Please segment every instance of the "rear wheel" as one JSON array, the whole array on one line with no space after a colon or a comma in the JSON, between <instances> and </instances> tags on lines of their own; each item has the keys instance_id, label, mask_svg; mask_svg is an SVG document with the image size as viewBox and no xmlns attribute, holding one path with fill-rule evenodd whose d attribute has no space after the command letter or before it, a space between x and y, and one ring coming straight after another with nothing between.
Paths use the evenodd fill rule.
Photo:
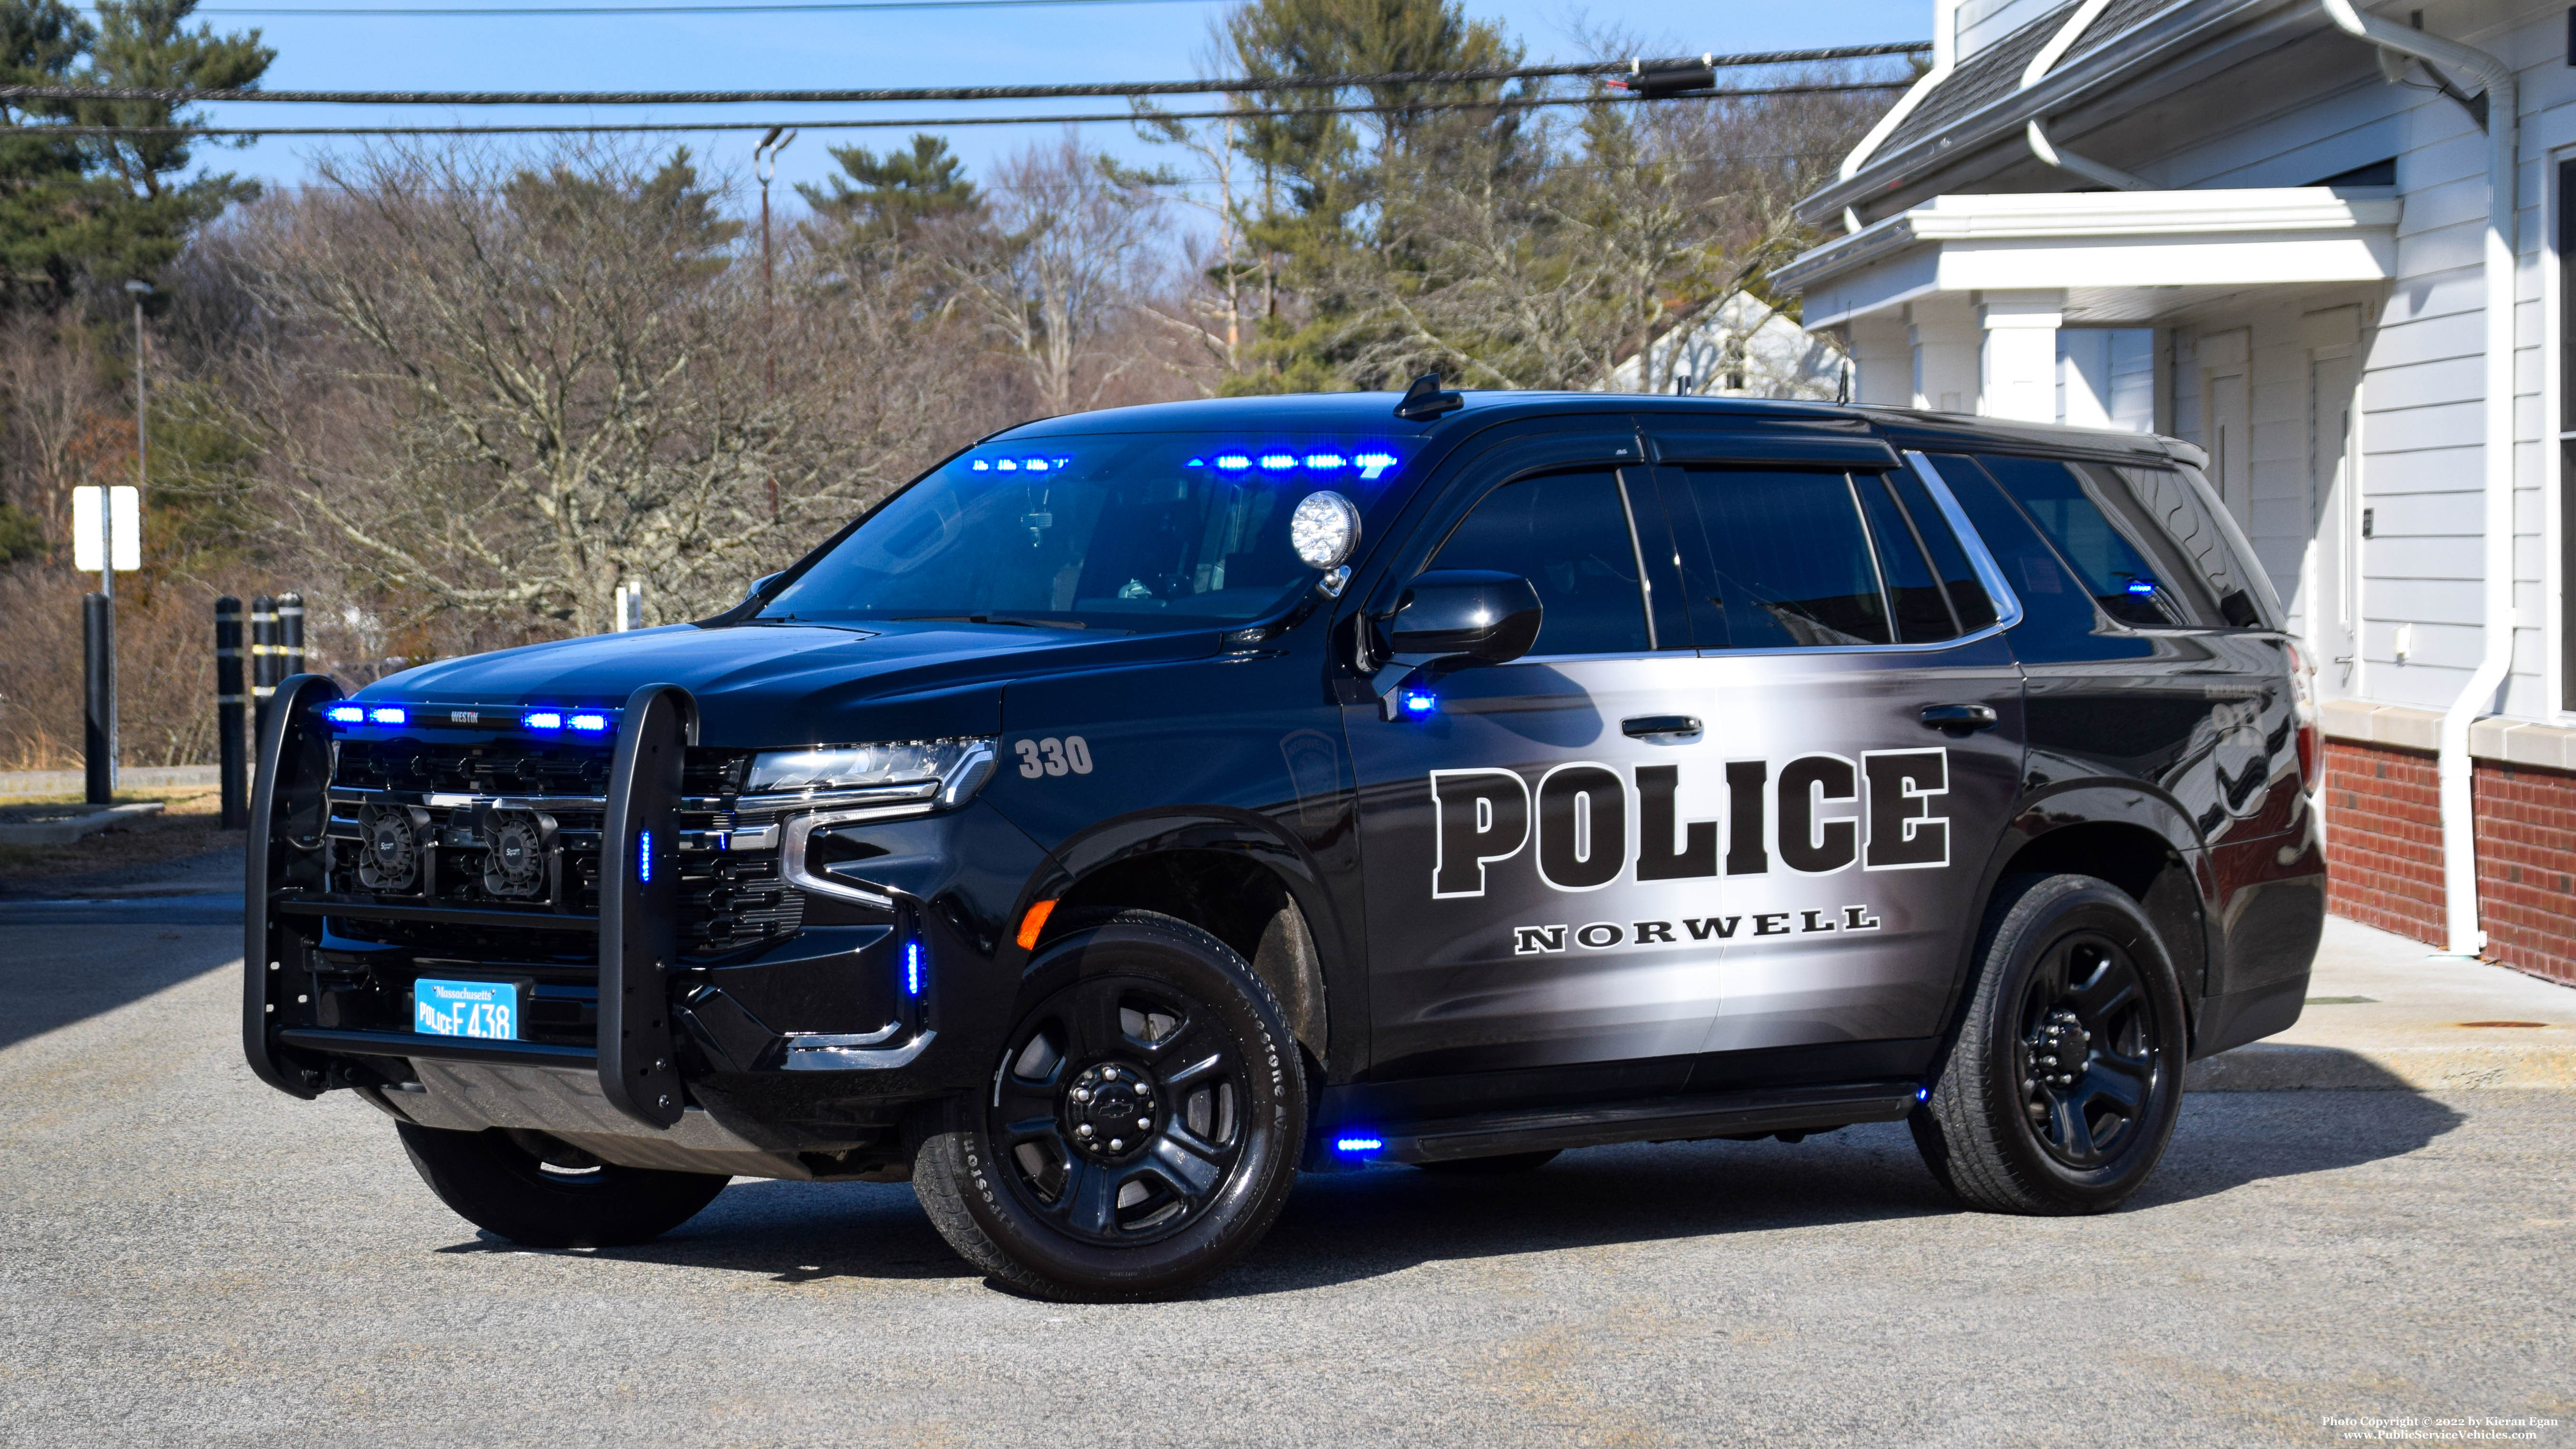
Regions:
<instances>
[{"instance_id":1,"label":"rear wheel","mask_svg":"<svg viewBox=\"0 0 2576 1449\"><path fill-rule=\"evenodd\" d=\"M2185 1044L2182 1006L2168 954L2135 900L2105 881L2077 874L2008 880L1989 912L1981 943L1979 975L1955 1045L1909 1124L1927 1164L1948 1189L1971 1207L2000 1212L2055 1215L2109 1211L2141 1187L2170 1140L2180 1104Z\"/></svg>"},{"instance_id":2,"label":"rear wheel","mask_svg":"<svg viewBox=\"0 0 2576 1449\"><path fill-rule=\"evenodd\" d=\"M510 1241L541 1248L626 1246L653 1240L695 1216L727 1186L730 1177L637 1168L605 1163L542 1134L495 1129L476 1132L446 1131L399 1122L396 1127L412 1164L437 1197L462 1217Z\"/></svg>"},{"instance_id":3,"label":"rear wheel","mask_svg":"<svg viewBox=\"0 0 2576 1449\"><path fill-rule=\"evenodd\" d=\"M1170 917L1129 911L1068 935L1046 948L1025 978L1020 1011L983 1095L949 1102L918 1148L913 1178L928 1217L959 1254L997 1280L1041 1296L1071 1299L1142 1298L1179 1292L1230 1265L1266 1232L1291 1187L1304 1118L1303 1071L1276 999L1235 952L1203 931Z\"/></svg>"}]
</instances>

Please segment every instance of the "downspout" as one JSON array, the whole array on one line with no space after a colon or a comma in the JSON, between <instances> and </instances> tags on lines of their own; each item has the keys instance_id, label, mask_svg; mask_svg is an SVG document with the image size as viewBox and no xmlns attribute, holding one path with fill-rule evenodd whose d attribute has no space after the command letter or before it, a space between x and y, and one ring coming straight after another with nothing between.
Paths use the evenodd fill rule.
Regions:
<instances>
[{"instance_id":1,"label":"downspout","mask_svg":"<svg viewBox=\"0 0 2576 1449\"><path fill-rule=\"evenodd\" d=\"M2437 767L2444 862L2447 952L2473 957L2486 943L2478 921L2470 730L2507 678L2511 662L2513 594L2514 229L2517 215L2518 99L2513 72L2503 60L2485 52L2357 11L2351 0L2319 0L2325 13L2339 28L2378 47L2476 78L2487 101L2489 216L2484 245L2485 314L2484 489L2484 610L2481 660L2441 721Z\"/></svg>"},{"instance_id":2,"label":"downspout","mask_svg":"<svg viewBox=\"0 0 2576 1449\"><path fill-rule=\"evenodd\" d=\"M2153 184L2134 174L2059 148L2045 130L2045 117L2034 117L2026 125L2026 140L2033 155L2043 163L2117 190L2143 191L2155 189ZM2024 71L2018 88L2024 91L2036 85L2054 67L2109 6L2111 0L2086 0L2034 56Z\"/></svg>"},{"instance_id":3,"label":"downspout","mask_svg":"<svg viewBox=\"0 0 2576 1449\"><path fill-rule=\"evenodd\" d=\"M1856 174L1890 135L1950 75L1956 65L1956 13L1960 0L1935 0L1934 65L1867 131L1840 165L1839 178L1846 181ZM1847 206L1842 215L1847 234L1863 230L1863 223L1854 208Z\"/></svg>"}]
</instances>

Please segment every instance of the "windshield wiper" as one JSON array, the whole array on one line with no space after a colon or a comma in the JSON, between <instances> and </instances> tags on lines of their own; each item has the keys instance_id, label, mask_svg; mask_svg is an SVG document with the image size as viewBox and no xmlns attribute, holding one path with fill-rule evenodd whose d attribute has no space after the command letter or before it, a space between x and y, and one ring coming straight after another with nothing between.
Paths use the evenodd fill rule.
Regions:
<instances>
[{"instance_id":1,"label":"windshield wiper","mask_svg":"<svg viewBox=\"0 0 2576 1449\"><path fill-rule=\"evenodd\" d=\"M1073 620L1042 619L978 613L974 614L919 616L898 616L894 622L967 622L992 625L1084 630L1090 626L1085 622Z\"/></svg>"}]
</instances>

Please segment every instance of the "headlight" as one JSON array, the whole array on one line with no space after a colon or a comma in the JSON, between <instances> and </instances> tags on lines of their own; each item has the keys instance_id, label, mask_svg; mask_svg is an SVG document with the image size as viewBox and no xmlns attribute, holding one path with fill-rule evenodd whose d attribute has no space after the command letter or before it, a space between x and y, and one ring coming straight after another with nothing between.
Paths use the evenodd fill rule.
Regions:
<instances>
[{"instance_id":1,"label":"headlight","mask_svg":"<svg viewBox=\"0 0 2576 1449\"><path fill-rule=\"evenodd\" d=\"M948 806L971 797L994 770L997 741L992 737L965 738L819 747L807 750L767 752L755 756L742 789L746 795L803 794L910 786Z\"/></svg>"}]
</instances>

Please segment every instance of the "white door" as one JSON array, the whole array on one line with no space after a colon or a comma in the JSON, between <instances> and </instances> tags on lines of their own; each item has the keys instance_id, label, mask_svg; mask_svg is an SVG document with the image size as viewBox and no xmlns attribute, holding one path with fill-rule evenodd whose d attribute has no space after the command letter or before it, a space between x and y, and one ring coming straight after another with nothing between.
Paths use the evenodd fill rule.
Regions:
<instances>
[{"instance_id":1,"label":"white door","mask_svg":"<svg viewBox=\"0 0 2576 1449\"><path fill-rule=\"evenodd\" d=\"M2310 526L2304 631L2312 647L2320 692L2327 698L2351 697L2361 693L2359 632L2362 531L2356 398L2361 374L2358 352L2346 352L2312 356L2309 370L2308 439Z\"/></svg>"}]
</instances>

